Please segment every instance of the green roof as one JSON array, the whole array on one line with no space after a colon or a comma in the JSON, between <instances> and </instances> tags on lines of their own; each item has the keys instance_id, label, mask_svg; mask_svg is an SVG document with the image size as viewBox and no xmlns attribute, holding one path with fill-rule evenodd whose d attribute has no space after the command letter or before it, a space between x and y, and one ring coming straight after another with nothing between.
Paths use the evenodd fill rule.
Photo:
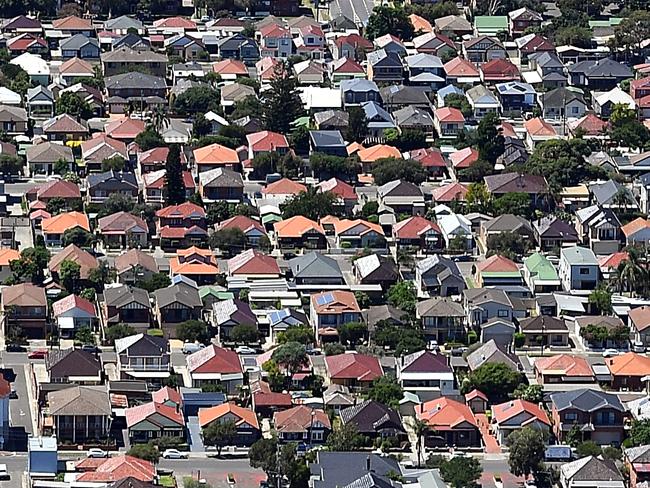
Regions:
<instances>
[{"instance_id":1,"label":"green roof","mask_svg":"<svg viewBox=\"0 0 650 488\"><path fill-rule=\"evenodd\" d=\"M521 277L520 272L516 271L494 271L490 272L482 271L480 275L484 278L488 277L493 278L502 278L517 277Z\"/></svg>"},{"instance_id":2,"label":"green roof","mask_svg":"<svg viewBox=\"0 0 650 488\"><path fill-rule=\"evenodd\" d=\"M496 32L508 29L508 16L476 16L474 20L475 29L480 33L482 31L492 31Z\"/></svg>"},{"instance_id":3,"label":"green roof","mask_svg":"<svg viewBox=\"0 0 650 488\"><path fill-rule=\"evenodd\" d=\"M546 257L539 253L535 253L524 260L524 265L528 270L531 275L535 275L538 279L546 281L547 280L558 280L559 278L556 269Z\"/></svg>"},{"instance_id":4,"label":"green roof","mask_svg":"<svg viewBox=\"0 0 650 488\"><path fill-rule=\"evenodd\" d=\"M589 27L593 29L593 28L598 27L612 27L620 24L623 19L621 18L613 17L607 20L593 20L589 21Z\"/></svg>"},{"instance_id":5,"label":"green roof","mask_svg":"<svg viewBox=\"0 0 650 488\"><path fill-rule=\"evenodd\" d=\"M234 298L234 294L225 290L222 287L207 285L199 288L199 295L201 299L202 299L208 295L213 295L219 300L226 300Z\"/></svg>"},{"instance_id":6,"label":"green roof","mask_svg":"<svg viewBox=\"0 0 650 488\"><path fill-rule=\"evenodd\" d=\"M262 224L266 224L270 222L278 222L283 220L281 216L274 214L268 214L264 216L263 216L261 220Z\"/></svg>"},{"instance_id":7,"label":"green roof","mask_svg":"<svg viewBox=\"0 0 650 488\"><path fill-rule=\"evenodd\" d=\"M298 118L289 124L295 127L305 126L305 127L309 126L310 121L310 117L308 116L304 116Z\"/></svg>"}]
</instances>

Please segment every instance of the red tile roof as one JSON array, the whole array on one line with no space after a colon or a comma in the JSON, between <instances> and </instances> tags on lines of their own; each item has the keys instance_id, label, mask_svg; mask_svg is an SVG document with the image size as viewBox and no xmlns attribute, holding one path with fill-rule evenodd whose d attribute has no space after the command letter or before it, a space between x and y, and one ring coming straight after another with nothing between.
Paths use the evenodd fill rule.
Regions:
<instances>
[{"instance_id":1,"label":"red tile roof","mask_svg":"<svg viewBox=\"0 0 650 488\"><path fill-rule=\"evenodd\" d=\"M79 186L73 182L62 180L53 180L35 188L37 199L42 199L61 198L66 199L77 198L81 198Z\"/></svg>"},{"instance_id":2,"label":"red tile roof","mask_svg":"<svg viewBox=\"0 0 650 488\"><path fill-rule=\"evenodd\" d=\"M247 141L252 150L256 152L263 151L274 151L280 148L288 148L289 145L285 136L276 132L266 131L262 131L246 135Z\"/></svg>"},{"instance_id":3,"label":"red tile roof","mask_svg":"<svg viewBox=\"0 0 650 488\"><path fill-rule=\"evenodd\" d=\"M506 59L497 58L487 62L481 66L480 70L482 73L485 80L510 80L519 78L520 74L518 68L513 63Z\"/></svg>"},{"instance_id":4,"label":"red tile roof","mask_svg":"<svg viewBox=\"0 0 650 488\"><path fill-rule=\"evenodd\" d=\"M244 63L241 61L229 58L218 62L213 65L213 71L219 74L224 75L224 74L235 75L248 76L248 71Z\"/></svg>"},{"instance_id":5,"label":"red tile roof","mask_svg":"<svg viewBox=\"0 0 650 488\"><path fill-rule=\"evenodd\" d=\"M186 357L188 369L190 373L208 373L229 374L242 373L242 366L238 355L234 351L216 346L213 344Z\"/></svg>"},{"instance_id":6,"label":"red tile roof","mask_svg":"<svg viewBox=\"0 0 650 488\"><path fill-rule=\"evenodd\" d=\"M538 137L552 137L557 136L557 133L553 127L553 126L540 117L536 117L528 120L523 124L526 130L531 136Z\"/></svg>"},{"instance_id":7,"label":"red tile roof","mask_svg":"<svg viewBox=\"0 0 650 488\"><path fill-rule=\"evenodd\" d=\"M457 182L453 182L439 187L432 191L432 197L435 202L465 201L468 190L468 186Z\"/></svg>"},{"instance_id":8,"label":"red tile roof","mask_svg":"<svg viewBox=\"0 0 650 488\"><path fill-rule=\"evenodd\" d=\"M413 150L409 153L409 157L421 163L422 166L426 168L441 167L447 167L447 162L440 149L431 147L433 148L425 148Z\"/></svg>"},{"instance_id":9,"label":"red tile roof","mask_svg":"<svg viewBox=\"0 0 650 488\"><path fill-rule=\"evenodd\" d=\"M550 426L550 421L545 411L537 405L531 402L519 399L515 399L492 407L493 417L498 423L503 423L508 421L525 413L528 414L527 418L522 418L519 424L523 427L535 421L537 421Z\"/></svg>"},{"instance_id":10,"label":"red tile roof","mask_svg":"<svg viewBox=\"0 0 650 488\"><path fill-rule=\"evenodd\" d=\"M276 236L280 238L301 238L308 232L316 232L324 235L324 229L317 223L308 218L301 215L296 215L296 216L274 223L273 225Z\"/></svg>"},{"instance_id":11,"label":"red tile roof","mask_svg":"<svg viewBox=\"0 0 650 488\"><path fill-rule=\"evenodd\" d=\"M469 61L459 57L457 57L445 63L444 68L445 71L448 76L461 77L478 77L479 72L475 65Z\"/></svg>"},{"instance_id":12,"label":"red tile roof","mask_svg":"<svg viewBox=\"0 0 650 488\"><path fill-rule=\"evenodd\" d=\"M376 357L364 355L356 353L344 353L338 355L326 356L325 359L327 369L330 379L342 380L349 379L366 382L370 382L384 375L384 372L379 361Z\"/></svg>"},{"instance_id":13,"label":"red tile roof","mask_svg":"<svg viewBox=\"0 0 650 488\"><path fill-rule=\"evenodd\" d=\"M419 239L421 235L431 230L439 234L442 232L436 223L432 222L421 216L413 216L398 223L393 226L393 232L396 237L402 239Z\"/></svg>"},{"instance_id":14,"label":"red tile roof","mask_svg":"<svg viewBox=\"0 0 650 488\"><path fill-rule=\"evenodd\" d=\"M128 118L124 118L108 123L105 127L105 131L107 135L115 139L135 139L139 134L145 130L145 121Z\"/></svg>"},{"instance_id":15,"label":"red tile roof","mask_svg":"<svg viewBox=\"0 0 650 488\"><path fill-rule=\"evenodd\" d=\"M277 432L290 432L294 433L305 432L313 425L317 423L321 424L325 429L331 429L331 424L328 416L322 409L313 409L305 405L301 405L290 409L275 413L273 417L273 424Z\"/></svg>"},{"instance_id":16,"label":"red tile roof","mask_svg":"<svg viewBox=\"0 0 650 488\"><path fill-rule=\"evenodd\" d=\"M477 423L469 406L446 397L442 397L437 399L429 401L415 408L417 418L424 421L436 431L445 431L452 430L465 424L470 427L477 427Z\"/></svg>"},{"instance_id":17,"label":"red tile roof","mask_svg":"<svg viewBox=\"0 0 650 488\"><path fill-rule=\"evenodd\" d=\"M372 50L374 46L373 46L372 42L358 34L353 33L348 35L339 37L334 41L336 45L340 47L344 44L352 45L355 49L362 48L368 50Z\"/></svg>"},{"instance_id":18,"label":"red tile roof","mask_svg":"<svg viewBox=\"0 0 650 488\"><path fill-rule=\"evenodd\" d=\"M228 270L230 275L240 274L269 275L280 275L280 270L276 261L272 256L265 255L254 249L249 249L228 260Z\"/></svg>"},{"instance_id":19,"label":"red tile roof","mask_svg":"<svg viewBox=\"0 0 650 488\"><path fill-rule=\"evenodd\" d=\"M268 195L296 195L303 192L306 192L307 190L306 186L300 183L287 178L283 178L270 184L262 189L262 193Z\"/></svg>"},{"instance_id":20,"label":"red tile roof","mask_svg":"<svg viewBox=\"0 0 650 488\"><path fill-rule=\"evenodd\" d=\"M99 482L108 483L130 477L146 482L152 482L156 475L156 470L152 462L126 455L120 455L105 459L93 459L90 463L88 458L76 464L77 468L95 467L94 471L83 472L77 479L77 481L92 482Z\"/></svg>"},{"instance_id":21,"label":"red tile roof","mask_svg":"<svg viewBox=\"0 0 650 488\"><path fill-rule=\"evenodd\" d=\"M479 152L475 148L468 147L450 154L449 158L454 168L461 169L470 167L474 163L479 159Z\"/></svg>"},{"instance_id":22,"label":"red tile roof","mask_svg":"<svg viewBox=\"0 0 650 488\"><path fill-rule=\"evenodd\" d=\"M201 427L205 427L212 422L228 414L234 416L238 420L235 420L236 425L240 425L244 423L248 424L257 429L259 429L259 423L256 415L252 410L241 407L231 402L227 402L220 405L208 408L200 408L198 414L199 423Z\"/></svg>"},{"instance_id":23,"label":"red tile roof","mask_svg":"<svg viewBox=\"0 0 650 488\"><path fill-rule=\"evenodd\" d=\"M196 30L197 26L195 22L192 21L185 17L178 16L172 17L159 19L153 22L154 27L159 28L181 28L191 30Z\"/></svg>"},{"instance_id":24,"label":"red tile roof","mask_svg":"<svg viewBox=\"0 0 650 488\"><path fill-rule=\"evenodd\" d=\"M477 265L477 270L481 272L518 272L519 269L516 263L506 257L495 254Z\"/></svg>"},{"instance_id":25,"label":"red tile roof","mask_svg":"<svg viewBox=\"0 0 650 488\"><path fill-rule=\"evenodd\" d=\"M191 202L185 202L181 204L168 206L156 211L156 217L161 218L176 218L205 217L206 215L205 210L201 207Z\"/></svg>"},{"instance_id":26,"label":"red tile roof","mask_svg":"<svg viewBox=\"0 0 650 488\"><path fill-rule=\"evenodd\" d=\"M254 220L249 217L241 215L238 215L226 220L217 225L217 230L227 229L234 228L240 229L242 232L246 233L253 229L255 229L262 233L266 233L264 228L259 221Z\"/></svg>"},{"instance_id":27,"label":"red tile roof","mask_svg":"<svg viewBox=\"0 0 650 488\"><path fill-rule=\"evenodd\" d=\"M321 192L331 192L341 199L346 200L350 200L357 201L358 197L353 187L335 177L328 180L318 183L318 187Z\"/></svg>"},{"instance_id":28,"label":"red tile roof","mask_svg":"<svg viewBox=\"0 0 650 488\"><path fill-rule=\"evenodd\" d=\"M52 308L53 316L56 317L75 308L78 308L83 311L92 316L96 316L96 312L94 304L87 299L74 295L68 295L68 296L53 303Z\"/></svg>"},{"instance_id":29,"label":"red tile roof","mask_svg":"<svg viewBox=\"0 0 650 488\"><path fill-rule=\"evenodd\" d=\"M464 123L465 119L462 113L459 109L451 107L443 107L435 110L435 116L439 121L447 123Z\"/></svg>"},{"instance_id":30,"label":"red tile roof","mask_svg":"<svg viewBox=\"0 0 650 488\"><path fill-rule=\"evenodd\" d=\"M125 414L127 427L129 428L145 420L162 428L165 427L163 423L157 421L156 415L161 416L175 423L180 426L184 426L185 424L183 413L175 407L152 401L141 405L126 409Z\"/></svg>"},{"instance_id":31,"label":"red tile roof","mask_svg":"<svg viewBox=\"0 0 650 488\"><path fill-rule=\"evenodd\" d=\"M543 374L548 374L552 372L555 374L560 374L566 377L591 377L595 374L586 358L568 354L560 354L555 356L539 358L535 360L534 366L536 370Z\"/></svg>"}]
</instances>

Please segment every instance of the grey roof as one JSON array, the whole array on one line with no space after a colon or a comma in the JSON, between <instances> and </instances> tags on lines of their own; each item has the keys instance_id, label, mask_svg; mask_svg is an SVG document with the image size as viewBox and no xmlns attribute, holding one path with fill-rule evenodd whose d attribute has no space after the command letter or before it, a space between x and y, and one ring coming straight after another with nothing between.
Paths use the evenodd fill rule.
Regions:
<instances>
[{"instance_id":1,"label":"grey roof","mask_svg":"<svg viewBox=\"0 0 650 488\"><path fill-rule=\"evenodd\" d=\"M52 142L45 142L28 148L27 147L26 154L27 163L47 163L56 162L62 159L69 162L74 162L74 156L71 148L63 145Z\"/></svg>"},{"instance_id":2,"label":"grey roof","mask_svg":"<svg viewBox=\"0 0 650 488\"><path fill-rule=\"evenodd\" d=\"M121 286L113 286L109 287L104 290L104 298L107 305L119 308L129 304L135 302L148 308L150 308L150 303L149 296L146 290L140 288L123 285Z\"/></svg>"},{"instance_id":3,"label":"grey roof","mask_svg":"<svg viewBox=\"0 0 650 488\"><path fill-rule=\"evenodd\" d=\"M493 301L500 304L512 307L512 303L504 291L500 289L490 288L471 288L463 291L465 298L474 305L480 305L480 304Z\"/></svg>"},{"instance_id":4,"label":"grey roof","mask_svg":"<svg viewBox=\"0 0 650 488\"><path fill-rule=\"evenodd\" d=\"M130 28L134 28L138 30L144 30L144 25L138 20L134 18L130 17L126 15L122 15L122 16L111 19L106 20L104 23L104 30L126 30Z\"/></svg>"},{"instance_id":5,"label":"grey roof","mask_svg":"<svg viewBox=\"0 0 650 488\"><path fill-rule=\"evenodd\" d=\"M465 312L461 304L454 301L447 297L433 297L417 303L417 313L418 317L465 317Z\"/></svg>"},{"instance_id":6,"label":"grey roof","mask_svg":"<svg viewBox=\"0 0 650 488\"><path fill-rule=\"evenodd\" d=\"M634 76L630 68L610 58L604 58L596 61L585 61L576 63L568 66L566 70L570 73L583 73L586 77L605 78L629 78Z\"/></svg>"},{"instance_id":7,"label":"grey roof","mask_svg":"<svg viewBox=\"0 0 650 488\"><path fill-rule=\"evenodd\" d=\"M336 278L344 278L337 261L332 258L316 252L312 252L292 259L288 263L292 271L294 278L298 277L303 278L311 277L327 279Z\"/></svg>"},{"instance_id":8,"label":"grey roof","mask_svg":"<svg viewBox=\"0 0 650 488\"><path fill-rule=\"evenodd\" d=\"M410 104L427 105L431 103L423 88L411 86L399 85L390 85L380 89L380 94L385 104Z\"/></svg>"},{"instance_id":9,"label":"grey roof","mask_svg":"<svg viewBox=\"0 0 650 488\"><path fill-rule=\"evenodd\" d=\"M403 324L408 314L405 312L388 304L384 304L382 305L371 306L368 310L364 312L365 321L370 329L372 330L377 323L381 321L386 321L398 324Z\"/></svg>"},{"instance_id":10,"label":"grey roof","mask_svg":"<svg viewBox=\"0 0 650 488\"><path fill-rule=\"evenodd\" d=\"M184 284L174 284L174 285L156 290L154 294L158 308L162 308L175 303L179 303L189 308L202 307L202 301L199 295L198 289Z\"/></svg>"},{"instance_id":11,"label":"grey roof","mask_svg":"<svg viewBox=\"0 0 650 488\"><path fill-rule=\"evenodd\" d=\"M539 316L521 319L519 323L522 332L527 333L539 332L543 331L553 333L569 333L569 330L564 320L554 317L546 315L537 315Z\"/></svg>"},{"instance_id":12,"label":"grey roof","mask_svg":"<svg viewBox=\"0 0 650 488\"><path fill-rule=\"evenodd\" d=\"M602 456L597 457L593 456L588 456L572 462L564 464L560 468L564 478L567 480L567 485L579 482L585 483L604 482L610 482L617 481L623 483L623 477L613 460L609 459L603 459Z\"/></svg>"},{"instance_id":13,"label":"grey roof","mask_svg":"<svg viewBox=\"0 0 650 488\"><path fill-rule=\"evenodd\" d=\"M617 217L611 209L602 207L599 205L592 205L576 211L576 216L579 222L586 225L593 226L599 226L604 223L606 223L618 227L621 225Z\"/></svg>"},{"instance_id":14,"label":"grey roof","mask_svg":"<svg viewBox=\"0 0 650 488\"><path fill-rule=\"evenodd\" d=\"M359 433L375 433L384 426L404 432L404 430L400 416L395 410L374 400L367 400L352 406L341 410L340 415L341 421L345 424L351 423L355 425Z\"/></svg>"},{"instance_id":15,"label":"grey roof","mask_svg":"<svg viewBox=\"0 0 650 488\"><path fill-rule=\"evenodd\" d=\"M204 186L216 186L220 187L243 188L244 186L243 179L241 174L226 168L217 168L206 171L199 174L200 183Z\"/></svg>"},{"instance_id":16,"label":"grey roof","mask_svg":"<svg viewBox=\"0 0 650 488\"><path fill-rule=\"evenodd\" d=\"M85 36L85 35L80 33L73 36L63 40L60 44L60 50L78 50L87 45L87 44L91 44L99 50L99 42L97 39Z\"/></svg>"},{"instance_id":17,"label":"grey roof","mask_svg":"<svg viewBox=\"0 0 650 488\"><path fill-rule=\"evenodd\" d=\"M551 401L559 411L569 408L587 412L593 412L602 408L610 408L624 413L625 409L617 394L583 388L581 389L571 390L564 392L555 393L550 395Z\"/></svg>"},{"instance_id":18,"label":"grey roof","mask_svg":"<svg viewBox=\"0 0 650 488\"><path fill-rule=\"evenodd\" d=\"M341 488L367 474L367 463L370 462L372 472L383 477L391 471L401 473L399 462L393 458L372 453L360 452L341 452L317 451L316 461L310 465L310 472L317 478L313 480L314 488Z\"/></svg>"},{"instance_id":19,"label":"grey roof","mask_svg":"<svg viewBox=\"0 0 650 488\"><path fill-rule=\"evenodd\" d=\"M609 180L604 182L596 183L589 185L589 190L597 202L602 205L616 203L615 200L618 193L621 192L625 195L628 205L636 206L636 200L629 189L624 185L613 180Z\"/></svg>"},{"instance_id":20,"label":"grey roof","mask_svg":"<svg viewBox=\"0 0 650 488\"><path fill-rule=\"evenodd\" d=\"M375 82L370 80L359 78L355 78L350 80L342 80L340 84L340 88L342 93L349 91L360 92L367 92L372 91L379 92L379 88Z\"/></svg>"},{"instance_id":21,"label":"grey roof","mask_svg":"<svg viewBox=\"0 0 650 488\"><path fill-rule=\"evenodd\" d=\"M321 125L348 126L349 116L347 112L340 110L327 110L322 112L317 112L314 116L314 120L316 124Z\"/></svg>"},{"instance_id":22,"label":"grey roof","mask_svg":"<svg viewBox=\"0 0 650 488\"><path fill-rule=\"evenodd\" d=\"M529 56L529 60L535 60L538 66L545 68L564 68L564 65L556 54L548 51L533 53Z\"/></svg>"},{"instance_id":23,"label":"grey roof","mask_svg":"<svg viewBox=\"0 0 650 488\"><path fill-rule=\"evenodd\" d=\"M362 102L361 106L364 110L367 119L372 122L380 122L377 120L373 120L378 118L382 121L393 125L393 120L390 114L377 103L373 101Z\"/></svg>"},{"instance_id":24,"label":"grey roof","mask_svg":"<svg viewBox=\"0 0 650 488\"><path fill-rule=\"evenodd\" d=\"M221 99L235 102L243 99L249 96L257 97L256 93L254 88L250 86L237 83L231 83L233 84L226 85L221 88Z\"/></svg>"},{"instance_id":25,"label":"grey roof","mask_svg":"<svg viewBox=\"0 0 650 488\"><path fill-rule=\"evenodd\" d=\"M26 122L28 119L26 110L24 108L6 105L0 105L0 122L19 121Z\"/></svg>"},{"instance_id":26,"label":"grey roof","mask_svg":"<svg viewBox=\"0 0 650 488\"><path fill-rule=\"evenodd\" d=\"M109 398L108 391L105 386L74 386L62 390L51 392L47 395L50 412L52 416L73 415L86 416L86 415L109 416L112 414L111 405Z\"/></svg>"},{"instance_id":27,"label":"grey roof","mask_svg":"<svg viewBox=\"0 0 650 488\"><path fill-rule=\"evenodd\" d=\"M436 30L441 31L451 30L452 31L456 30L463 31L472 31L472 24L467 20L463 17L456 15L447 15L449 16L442 17L435 20L435 24Z\"/></svg>"},{"instance_id":28,"label":"grey roof","mask_svg":"<svg viewBox=\"0 0 650 488\"><path fill-rule=\"evenodd\" d=\"M136 50L126 46L124 46L118 49L106 52L101 54L101 58L102 62L121 63L151 63L155 62L160 63L167 63L167 56L150 50Z\"/></svg>"},{"instance_id":29,"label":"grey roof","mask_svg":"<svg viewBox=\"0 0 650 488\"><path fill-rule=\"evenodd\" d=\"M392 197L412 197L416 198L424 196L423 195L421 188L413 183L403 180L393 180L377 188L377 193L379 198Z\"/></svg>"},{"instance_id":30,"label":"grey roof","mask_svg":"<svg viewBox=\"0 0 650 488\"><path fill-rule=\"evenodd\" d=\"M309 133L310 140L313 145L318 148L328 148L345 147L345 142L339 130L311 130Z\"/></svg>"},{"instance_id":31,"label":"grey roof","mask_svg":"<svg viewBox=\"0 0 650 488\"><path fill-rule=\"evenodd\" d=\"M401 484L398 482L394 482L388 478L384 476L380 476L372 472L369 472L358 479L350 483L342 488L391 488L397 486L401 487Z\"/></svg>"},{"instance_id":32,"label":"grey roof","mask_svg":"<svg viewBox=\"0 0 650 488\"><path fill-rule=\"evenodd\" d=\"M588 248L577 246L566 248L561 249L561 256L571 265L585 265L598 266L598 261L593 251Z\"/></svg>"},{"instance_id":33,"label":"grey roof","mask_svg":"<svg viewBox=\"0 0 650 488\"><path fill-rule=\"evenodd\" d=\"M392 276L396 278L398 274L397 268L395 262L390 258L378 255L379 254L372 254L358 258L354 262L354 266L362 279L367 277L382 267L385 277Z\"/></svg>"},{"instance_id":34,"label":"grey roof","mask_svg":"<svg viewBox=\"0 0 650 488\"><path fill-rule=\"evenodd\" d=\"M427 68L425 69L436 68L443 69L443 63L439 57L431 54L425 53L418 53L418 54L407 56L405 59L406 63L409 68Z\"/></svg>"},{"instance_id":35,"label":"grey roof","mask_svg":"<svg viewBox=\"0 0 650 488\"><path fill-rule=\"evenodd\" d=\"M116 75L105 78L105 85L107 90L117 90L121 89L125 90L152 89L166 89L167 87L165 79L161 77L133 71L126 73Z\"/></svg>"},{"instance_id":36,"label":"grey roof","mask_svg":"<svg viewBox=\"0 0 650 488\"><path fill-rule=\"evenodd\" d=\"M475 370L485 363L503 363L514 370L519 370L519 363L515 356L509 354L500 348L493 339L492 339L468 355L466 359L469 367L471 370Z\"/></svg>"},{"instance_id":37,"label":"grey roof","mask_svg":"<svg viewBox=\"0 0 650 488\"><path fill-rule=\"evenodd\" d=\"M28 102L32 100L41 94L43 94L50 100L54 101L54 96L51 90L44 86L39 84L35 87L27 89L27 100Z\"/></svg>"},{"instance_id":38,"label":"grey roof","mask_svg":"<svg viewBox=\"0 0 650 488\"><path fill-rule=\"evenodd\" d=\"M138 185L135 175L130 172L126 172L110 170L102 173L93 173L87 176L88 189L110 180L115 180L137 189Z\"/></svg>"},{"instance_id":39,"label":"grey roof","mask_svg":"<svg viewBox=\"0 0 650 488\"><path fill-rule=\"evenodd\" d=\"M527 220L520 216L511 214L503 214L483 223L484 229L490 232L517 232L524 231L532 234L532 229L531 225Z\"/></svg>"},{"instance_id":40,"label":"grey roof","mask_svg":"<svg viewBox=\"0 0 650 488\"><path fill-rule=\"evenodd\" d=\"M449 270L450 273L462 279L462 275L458 267L457 263L448 258L438 254L434 254L424 259L420 260L415 264L420 273L424 275L434 268L438 268L438 274L441 274L443 270Z\"/></svg>"},{"instance_id":41,"label":"grey roof","mask_svg":"<svg viewBox=\"0 0 650 488\"><path fill-rule=\"evenodd\" d=\"M369 66L374 66L380 64L389 64L402 66L402 62L399 55L395 52L390 51L388 52L384 49L379 49L379 50L371 52L367 54L367 61Z\"/></svg>"},{"instance_id":42,"label":"grey roof","mask_svg":"<svg viewBox=\"0 0 650 488\"><path fill-rule=\"evenodd\" d=\"M573 90L564 87L560 87L541 94L542 105L546 108L551 107L562 107L566 104L572 103L573 101L577 101L586 106L586 103L583 94Z\"/></svg>"},{"instance_id":43,"label":"grey roof","mask_svg":"<svg viewBox=\"0 0 650 488\"><path fill-rule=\"evenodd\" d=\"M496 97L488 88L483 85L477 85L467 90L466 95L467 98L472 100L475 102L479 101L482 98L488 98L495 103L499 103Z\"/></svg>"},{"instance_id":44,"label":"grey roof","mask_svg":"<svg viewBox=\"0 0 650 488\"><path fill-rule=\"evenodd\" d=\"M532 222L539 236L549 238L556 238L571 242L577 242L578 238L578 234L575 227L552 215L548 215L539 220Z\"/></svg>"},{"instance_id":45,"label":"grey roof","mask_svg":"<svg viewBox=\"0 0 650 488\"><path fill-rule=\"evenodd\" d=\"M644 445L636 447L629 448L624 450L625 457L632 462L643 463L650 463L650 445Z\"/></svg>"},{"instance_id":46,"label":"grey roof","mask_svg":"<svg viewBox=\"0 0 650 488\"><path fill-rule=\"evenodd\" d=\"M429 127L433 126L433 119L429 112L423 110L411 105L409 105L393 112L393 114L397 126L420 126Z\"/></svg>"},{"instance_id":47,"label":"grey roof","mask_svg":"<svg viewBox=\"0 0 650 488\"><path fill-rule=\"evenodd\" d=\"M119 49L122 47L136 48L141 49L150 47L150 42L139 35L135 33L128 33L113 41L113 49Z\"/></svg>"}]
</instances>

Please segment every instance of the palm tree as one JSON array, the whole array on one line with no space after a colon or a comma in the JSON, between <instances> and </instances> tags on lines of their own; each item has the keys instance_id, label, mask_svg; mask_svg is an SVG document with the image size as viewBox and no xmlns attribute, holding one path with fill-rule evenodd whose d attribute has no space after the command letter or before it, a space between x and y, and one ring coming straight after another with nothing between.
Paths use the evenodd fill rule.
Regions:
<instances>
[{"instance_id":1,"label":"palm tree","mask_svg":"<svg viewBox=\"0 0 650 488\"><path fill-rule=\"evenodd\" d=\"M413 422L413 426L414 432L417 438L417 453L418 469L421 465L422 454L423 444L424 438L429 429L428 423L420 419L415 419Z\"/></svg>"},{"instance_id":2,"label":"palm tree","mask_svg":"<svg viewBox=\"0 0 650 488\"><path fill-rule=\"evenodd\" d=\"M169 123L169 118L164 110L160 107L156 107L152 112L151 117L151 125L157 133L161 133L162 129Z\"/></svg>"},{"instance_id":3,"label":"palm tree","mask_svg":"<svg viewBox=\"0 0 650 488\"><path fill-rule=\"evenodd\" d=\"M628 253L628 257L623 261L619 267L620 280L623 290L627 290L632 297L632 292L635 291L642 284L644 272L643 268L640 263L639 255L636 250L630 249Z\"/></svg>"}]
</instances>

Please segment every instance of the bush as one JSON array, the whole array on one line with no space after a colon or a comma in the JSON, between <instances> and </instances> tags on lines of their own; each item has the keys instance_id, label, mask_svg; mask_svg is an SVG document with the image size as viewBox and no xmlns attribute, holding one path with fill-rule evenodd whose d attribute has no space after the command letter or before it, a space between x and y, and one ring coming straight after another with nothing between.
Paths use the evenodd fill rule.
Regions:
<instances>
[{"instance_id":1,"label":"bush","mask_svg":"<svg viewBox=\"0 0 650 488\"><path fill-rule=\"evenodd\" d=\"M469 345L476 343L478 339L478 336L476 332L472 330L467 334L467 338L468 344Z\"/></svg>"},{"instance_id":2,"label":"bush","mask_svg":"<svg viewBox=\"0 0 650 488\"><path fill-rule=\"evenodd\" d=\"M164 335L164 333L162 329L158 329L154 328L155 329L148 329L147 331L147 335L155 337L163 337Z\"/></svg>"},{"instance_id":3,"label":"bush","mask_svg":"<svg viewBox=\"0 0 650 488\"><path fill-rule=\"evenodd\" d=\"M340 246L343 249L348 249L352 247L350 242L349 241L345 241L341 243Z\"/></svg>"},{"instance_id":4,"label":"bush","mask_svg":"<svg viewBox=\"0 0 650 488\"><path fill-rule=\"evenodd\" d=\"M323 349L326 356L341 354L345 352L345 347L342 345L338 343L332 343L330 344L326 344Z\"/></svg>"},{"instance_id":5,"label":"bush","mask_svg":"<svg viewBox=\"0 0 650 488\"><path fill-rule=\"evenodd\" d=\"M524 346L525 342L525 334L518 332L514 334L514 347L518 349Z\"/></svg>"}]
</instances>

